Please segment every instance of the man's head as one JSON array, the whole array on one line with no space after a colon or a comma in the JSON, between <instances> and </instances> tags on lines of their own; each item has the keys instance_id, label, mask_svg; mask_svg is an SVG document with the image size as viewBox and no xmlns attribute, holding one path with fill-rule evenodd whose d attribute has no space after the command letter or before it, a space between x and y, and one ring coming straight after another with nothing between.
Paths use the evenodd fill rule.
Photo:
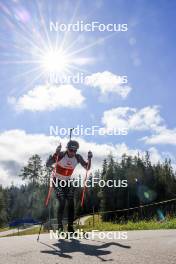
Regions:
<instances>
[{"instance_id":1,"label":"man's head","mask_svg":"<svg viewBox=\"0 0 176 264\"><path fill-rule=\"evenodd\" d=\"M67 145L67 150L69 157L74 157L76 153L79 148L79 143L77 142L78 141L70 140Z\"/></svg>"}]
</instances>

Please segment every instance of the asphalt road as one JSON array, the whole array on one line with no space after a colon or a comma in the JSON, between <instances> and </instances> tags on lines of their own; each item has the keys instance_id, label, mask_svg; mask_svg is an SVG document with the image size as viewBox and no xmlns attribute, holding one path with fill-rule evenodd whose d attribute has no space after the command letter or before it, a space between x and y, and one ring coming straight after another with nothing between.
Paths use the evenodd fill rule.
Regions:
<instances>
[{"instance_id":1,"label":"asphalt road","mask_svg":"<svg viewBox=\"0 0 176 264\"><path fill-rule=\"evenodd\" d=\"M158 264L176 264L176 230L157 230L155 231L131 231L127 232L128 237L126 240L122 239L114 239L108 240L107 238L102 240L96 237L95 240L88 240L84 239L74 240L59 240L54 239L50 240L49 234L42 234L39 242L36 241L37 235L27 236L12 237L4 238L0 238L0 263L7 264L26 264L30 263L35 264L47 264L51 263L58 264L66 263L84 264L88 263L90 264L106 262L109 263L121 263ZM113 232L118 238L119 234L118 232Z\"/></svg>"}]
</instances>

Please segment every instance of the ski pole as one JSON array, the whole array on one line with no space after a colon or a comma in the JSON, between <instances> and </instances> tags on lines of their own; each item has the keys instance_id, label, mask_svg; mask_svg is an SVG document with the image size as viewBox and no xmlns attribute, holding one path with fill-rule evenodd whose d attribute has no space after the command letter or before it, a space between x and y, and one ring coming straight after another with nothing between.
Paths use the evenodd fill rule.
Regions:
<instances>
[{"instance_id":1,"label":"ski pole","mask_svg":"<svg viewBox=\"0 0 176 264\"><path fill-rule=\"evenodd\" d=\"M88 162L86 170L86 177L85 175L84 185L82 193L81 202L81 206L83 209L84 203L84 199L86 188L86 182L88 174L89 162Z\"/></svg>"},{"instance_id":2,"label":"ski pole","mask_svg":"<svg viewBox=\"0 0 176 264\"><path fill-rule=\"evenodd\" d=\"M51 186L50 185L47 196L45 200L45 206L47 207L50 200L51 195L52 193L53 187ZM53 178L54 177L56 173L56 169L58 160L58 154L56 158L56 163L54 168L52 172L51 178Z\"/></svg>"},{"instance_id":3,"label":"ski pole","mask_svg":"<svg viewBox=\"0 0 176 264\"><path fill-rule=\"evenodd\" d=\"M41 222L41 223L38 235L37 240L38 243L39 241L39 239L41 231L43 224L43 222Z\"/></svg>"},{"instance_id":4,"label":"ski pole","mask_svg":"<svg viewBox=\"0 0 176 264\"><path fill-rule=\"evenodd\" d=\"M75 128L71 128L70 131L70 140L71 142L72 133L74 129Z\"/></svg>"},{"instance_id":5,"label":"ski pole","mask_svg":"<svg viewBox=\"0 0 176 264\"><path fill-rule=\"evenodd\" d=\"M47 207L49 203L51 195L53 189L54 188L50 186L48 192L47 196L45 200L45 206ZM57 155L55 167L53 170L52 174L52 178L56 173L56 168L58 160L58 155ZM41 222L41 223L38 235L37 241L38 243L39 239L41 231L43 224L43 222Z\"/></svg>"}]
</instances>

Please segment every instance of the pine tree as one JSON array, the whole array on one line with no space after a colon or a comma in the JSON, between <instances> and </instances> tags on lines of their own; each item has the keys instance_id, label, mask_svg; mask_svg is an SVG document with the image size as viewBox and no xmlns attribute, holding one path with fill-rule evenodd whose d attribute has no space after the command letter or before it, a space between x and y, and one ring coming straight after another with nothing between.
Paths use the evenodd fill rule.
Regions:
<instances>
[{"instance_id":1,"label":"pine tree","mask_svg":"<svg viewBox=\"0 0 176 264\"><path fill-rule=\"evenodd\" d=\"M28 182L32 182L32 184L33 186L37 184L38 183L40 178L43 173L42 161L41 160L40 156L36 154L29 158L27 166L24 166L20 175L18 176L22 177L23 180L27 180Z\"/></svg>"}]
</instances>

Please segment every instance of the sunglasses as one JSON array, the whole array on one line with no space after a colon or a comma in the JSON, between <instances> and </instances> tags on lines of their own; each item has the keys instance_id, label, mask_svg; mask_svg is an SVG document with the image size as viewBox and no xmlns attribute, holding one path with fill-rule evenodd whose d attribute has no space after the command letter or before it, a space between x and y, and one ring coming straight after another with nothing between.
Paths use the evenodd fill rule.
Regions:
<instances>
[{"instance_id":1,"label":"sunglasses","mask_svg":"<svg viewBox=\"0 0 176 264\"><path fill-rule=\"evenodd\" d=\"M74 149L67 149L71 152L77 153L76 152L78 151Z\"/></svg>"}]
</instances>

